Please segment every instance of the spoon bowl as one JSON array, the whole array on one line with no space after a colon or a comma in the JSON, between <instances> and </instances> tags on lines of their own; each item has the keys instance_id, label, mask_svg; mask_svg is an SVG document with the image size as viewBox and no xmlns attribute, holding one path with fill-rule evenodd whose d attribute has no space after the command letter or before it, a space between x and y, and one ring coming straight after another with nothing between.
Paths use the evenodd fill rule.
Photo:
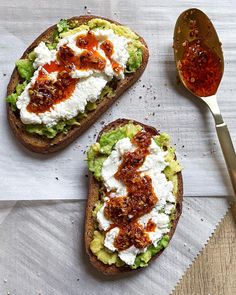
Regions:
<instances>
[{"instance_id":1,"label":"spoon bowl","mask_svg":"<svg viewBox=\"0 0 236 295\"><path fill-rule=\"evenodd\" d=\"M174 35L174 44L173 44L176 67L183 57L186 47L187 43L193 42L195 40L201 40L203 44L211 50L218 56L221 61L221 71L223 77L224 67L224 62L223 53L220 40L214 27L207 15L200 10L195 8L184 11L178 18L175 26Z\"/></svg>"},{"instance_id":2,"label":"spoon bowl","mask_svg":"<svg viewBox=\"0 0 236 295\"><path fill-rule=\"evenodd\" d=\"M174 56L177 70L180 79L184 86L194 95L206 103L210 110L214 118L217 133L230 177L234 192L234 196L236 196L236 156L232 141L227 126L224 122L217 102L216 93L224 71L224 62L223 53L220 40L214 27L207 15L200 10L195 8L191 8L183 12L178 18L175 26L173 42Z\"/></svg>"},{"instance_id":3,"label":"spoon bowl","mask_svg":"<svg viewBox=\"0 0 236 295\"><path fill-rule=\"evenodd\" d=\"M197 47L190 47L194 42L198 42L201 46L202 51L207 50L212 54L212 57L218 60L219 74L213 93L211 95L215 94L217 90L224 72L224 62L223 53L220 40L214 27L207 15L200 10L195 8L184 11L178 18L175 26L174 35L174 42L173 44L175 61L177 69L178 70L180 79L186 88L196 96L200 96L195 92L187 85L186 80L183 75L181 69L181 62L186 54L186 49L197 50ZM201 50L195 53L202 54Z\"/></svg>"}]
</instances>

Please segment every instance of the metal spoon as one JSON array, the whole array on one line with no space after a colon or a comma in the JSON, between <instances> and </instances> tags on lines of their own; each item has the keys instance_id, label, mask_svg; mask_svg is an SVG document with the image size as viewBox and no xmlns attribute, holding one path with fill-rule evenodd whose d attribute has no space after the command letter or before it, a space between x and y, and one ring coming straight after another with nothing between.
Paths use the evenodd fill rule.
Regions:
<instances>
[{"instance_id":1,"label":"metal spoon","mask_svg":"<svg viewBox=\"0 0 236 295\"><path fill-rule=\"evenodd\" d=\"M194 8L184 11L178 18L175 26L174 35L174 45L173 43L175 62L180 79L185 87L193 94L206 103L214 117L216 129L218 137L231 180L235 196L236 196L236 156L233 144L227 126L224 122L217 102L216 92L223 74L224 68L224 59L220 41L213 25L209 18L201 10ZM189 87L190 83L186 81L181 69L181 62L186 51L186 46L195 42L201 42L201 44L210 50L213 54L219 58L221 74L218 80L214 91L208 96L198 95L194 89Z\"/></svg>"}]
</instances>

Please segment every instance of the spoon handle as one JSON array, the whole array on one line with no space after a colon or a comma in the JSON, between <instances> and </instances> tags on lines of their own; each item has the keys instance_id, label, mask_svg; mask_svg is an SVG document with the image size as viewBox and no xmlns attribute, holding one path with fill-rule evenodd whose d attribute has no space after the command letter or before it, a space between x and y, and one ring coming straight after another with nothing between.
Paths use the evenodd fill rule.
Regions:
<instances>
[{"instance_id":1,"label":"spoon handle","mask_svg":"<svg viewBox=\"0 0 236 295\"><path fill-rule=\"evenodd\" d=\"M225 160L230 177L234 192L235 197L236 195L236 156L234 148L229 131L227 126L224 122L220 124L216 124L216 129L218 137L221 147Z\"/></svg>"},{"instance_id":2,"label":"spoon handle","mask_svg":"<svg viewBox=\"0 0 236 295\"><path fill-rule=\"evenodd\" d=\"M202 100L207 104L213 115L215 122L216 129L218 137L224 157L233 188L234 192L234 196L236 197L236 156L234 148L229 131L227 126L224 122L218 105L216 95L212 95L214 96L206 97L201 97Z\"/></svg>"}]
</instances>

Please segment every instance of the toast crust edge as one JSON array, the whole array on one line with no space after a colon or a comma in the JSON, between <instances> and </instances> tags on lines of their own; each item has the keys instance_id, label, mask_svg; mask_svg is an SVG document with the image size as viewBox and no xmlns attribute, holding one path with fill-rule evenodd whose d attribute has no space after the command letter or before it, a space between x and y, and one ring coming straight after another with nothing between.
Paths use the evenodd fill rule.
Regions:
<instances>
[{"instance_id":1,"label":"toast crust edge","mask_svg":"<svg viewBox=\"0 0 236 295\"><path fill-rule=\"evenodd\" d=\"M127 74L123 80L118 80L115 91L115 96L111 98L106 97L98 104L96 109L87 115L87 117L80 120L80 126L74 126L69 130L67 134L60 133L55 138L51 139L46 138L39 135L31 134L24 130L24 125L21 121L18 113L13 112L9 105L7 103L7 108L8 120L13 133L16 137L25 147L34 152L46 154L58 151L64 148L70 144L91 126L122 94L126 90L137 81L145 70L149 57L149 53L147 45L143 38L137 34L140 38L140 40L144 46L143 53L142 63L135 73ZM26 50L23 54L21 58L25 58L27 54L33 50L41 41L49 41L52 39L52 35L57 25L52 25L38 37L34 41ZM7 89L7 95L11 94L15 90L16 86L20 81L20 77L15 67L11 76ZM69 19L70 20L78 20L80 26L92 19L97 18L103 19L121 26L118 22L102 17L91 15L83 15L81 16L76 16Z\"/></svg>"},{"instance_id":2,"label":"toast crust edge","mask_svg":"<svg viewBox=\"0 0 236 295\"><path fill-rule=\"evenodd\" d=\"M93 176L89 171L89 177L88 184L89 188L86 208L85 223L85 237L84 235L85 243L85 248L88 255L91 263L94 267L105 275L118 275L125 272L136 271L140 270L141 268L134 270L128 267L117 267L114 265L107 265L98 260L96 256L91 252L90 248L90 244L93 238L94 226L92 212L95 204L99 198L99 183ZM182 212L183 190L183 186L182 173L178 171L177 175L178 179L178 191L176 197L176 210L175 217L172 228L168 234L171 240ZM105 126L100 132L98 136L97 142L102 134L102 133L126 124L132 121L132 123L140 125L146 130L150 132L154 135L158 135L159 133L155 128L141 123L134 120L123 119L119 119L112 122ZM161 255L164 250L163 249L150 259L152 261Z\"/></svg>"}]
</instances>

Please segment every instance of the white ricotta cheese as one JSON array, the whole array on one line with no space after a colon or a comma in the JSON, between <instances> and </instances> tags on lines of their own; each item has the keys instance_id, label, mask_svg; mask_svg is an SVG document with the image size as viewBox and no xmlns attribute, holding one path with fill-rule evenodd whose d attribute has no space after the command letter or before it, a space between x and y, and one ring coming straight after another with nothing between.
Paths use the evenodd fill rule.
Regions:
<instances>
[{"instance_id":1,"label":"white ricotta cheese","mask_svg":"<svg viewBox=\"0 0 236 295\"><path fill-rule=\"evenodd\" d=\"M156 225L155 230L151 232L147 232L147 235L148 233L150 239L154 245L155 246L165 233L169 232L169 228L168 227L170 220L169 215L164 213L159 213L156 207L152 209L153 210L149 213L144 215L138 219L138 223L140 224L145 228L147 225L149 220L150 220Z\"/></svg>"},{"instance_id":2,"label":"white ricotta cheese","mask_svg":"<svg viewBox=\"0 0 236 295\"><path fill-rule=\"evenodd\" d=\"M115 146L109 157L104 161L103 166L101 171L101 175L104 181L104 183L108 191L114 191L113 196L123 196L127 195L127 191L125 185L121 182L117 180L114 176L118 169L122 161L122 157L126 151L134 151L135 147L131 142L129 138L125 138L118 141Z\"/></svg>"},{"instance_id":3,"label":"white ricotta cheese","mask_svg":"<svg viewBox=\"0 0 236 295\"><path fill-rule=\"evenodd\" d=\"M75 89L70 98L59 103L54 105L50 110L39 114L34 113L27 110L27 106L30 101L28 90L31 85L31 83L28 85L19 97L17 101L17 106L20 110L21 119L24 124L44 124L50 127L56 124L59 120L63 119L68 120L75 117L79 112L84 112L87 102L94 102L98 99L100 94L102 90L105 86L107 82L106 76L101 75L96 76L91 76L87 78L81 79L76 85Z\"/></svg>"},{"instance_id":4,"label":"white ricotta cheese","mask_svg":"<svg viewBox=\"0 0 236 295\"><path fill-rule=\"evenodd\" d=\"M168 163L166 163L165 158L167 152L162 151L158 145L157 145L153 139L152 140L149 149L150 154L148 155L147 156L142 166L140 167L139 171L142 171L141 175L147 175L152 179L152 183L154 190L155 193L158 198L158 205L162 207L166 204L166 201L175 202L175 198L172 193L173 189L173 183L170 181L168 181L164 173L162 173L166 166L168 166Z\"/></svg>"},{"instance_id":5,"label":"white ricotta cheese","mask_svg":"<svg viewBox=\"0 0 236 295\"><path fill-rule=\"evenodd\" d=\"M116 35L111 29L105 30L98 29L94 30L94 33L97 38L101 43L106 40L110 40L113 44L113 50L112 59L118 63L123 67L125 67L129 56L127 49L129 41L129 39L128 39L123 36Z\"/></svg>"},{"instance_id":6,"label":"white ricotta cheese","mask_svg":"<svg viewBox=\"0 0 236 295\"><path fill-rule=\"evenodd\" d=\"M169 227L171 211L175 208L175 197L172 192L173 188L173 183L167 179L163 171L168 164L165 160L166 152L162 151L160 147L156 143L152 138L149 148L149 152L143 164L139 169L142 175L148 175L152 180L154 191L158 199L156 206L152 209L150 213L144 215L138 219L138 223L145 228L150 220L156 225L154 232L146 232L151 240L153 245L156 246L163 236L170 231ZM102 170L101 174L104 182L104 184L108 191L113 191L111 197L125 196L127 193L126 189L122 182L116 180L114 176L118 169L122 161L122 156L128 151L134 151L136 147L131 142L129 138L123 138L117 142L113 150L110 155L103 164ZM132 266L138 253L145 252L146 249L137 249L134 245L127 250L118 252L118 256L127 264ZM114 240L118 232L116 227L106 233L105 239L106 243L105 245L109 250L114 251L118 250L114 246ZM109 198L106 198L104 206L99 211L97 217L100 229L107 230L110 225L109 220L104 215L104 208ZM161 208L165 211L160 212Z\"/></svg>"},{"instance_id":7,"label":"white ricotta cheese","mask_svg":"<svg viewBox=\"0 0 236 295\"><path fill-rule=\"evenodd\" d=\"M55 60L56 58L56 50L49 50L45 43L44 42L40 42L38 46L34 49L34 51L36 55L36 59L34 60L33 67L36 69L41 66Z\"/></svg>"},{"instance_id":8,"label":"white ricotta cheese","mask_svg":"<svg viewBox=\"0 0 236 295\"><path fill-rule=\"evenodd\" d=\"M102 208L97 212L97 219L99 226L100 229L105 231L109 229L109 228L112 223L110 220L105 217L104 213L105 203Z\"/></svg>"},{"instance_id":9,"label":"white ricotta cheese","mask_svg":"<svg viewBox=\"0 0 236 295\"><path fill-rule=\"evenodd\" d=\"M125 68L129 57L128 48L128 44L130 40L122 36L116 35L111 29L105 30L97 29L93 31L95 35L100 42L100 45L103 41L108 40L110 40L113 44L113 53L111 57L112 59L124 68ZM115 75L120 78L124 78L124 72L120 72L119 74L114 73L114 75ZM109 72L109 69L106 70Z\"/></svg>"},{"instance_id":10,"label":"white ricotta cheese","mask_svg":"<svg viewBox=\"0 0 236 295\"><path fill-rule=\"evenodd\" d=\"M93 71L91 70L84 71L80 70L76 70L78 69L71 71L70 75L71 75L72 78L86 78L92 75L93 73Z\"/></svg>"},{"instance_id":11,"label":"white ricotta cheese","mask_svg":"<svg viewBox=\"0 0 236 295\"><path fill-rule=\"evenodd\" d=\"M119 228L117 227L114 228L107 232L107 233L104 240L104 246L110 250L111 251L113 252L117 249L114 246L114 241L119 232Z\"/></svg>"},{"instance_id":12,"label":"white ricotta cheese","mask_svg":"<svg viewBox=\"0 0 236 295\"><path fill-rule=\"evenodd\" d=\"M127 249L119 252L118 253L119 258L123 261L128 265L130 265L130 266L134 264L135 260L136 257L139 252L140 254L140 250L135 247L136 246L132 246Z\"/></svg>"},{"instance_id":13,"label":"white ricotta cheese","mask_svg":"<svg viewBox=\"0 0 236 295\"><path fill-rule=\"evenodd\" d=\"M155 168L155 172L162 172L168 164L168 163L165 162L165 157L167 153L167 152L162 151L160 147L156 144L153 138L151 139L151 143L148 149L150 154L146 156L146 158L143 164L139 169L140 172L145 172L143 173L144 175L146 171L154 170Z\"/></svg>"},{"instance_id":14,"label":"white ricotta cheese","mask_svg":"<svg viewBox=\"0 0 236 295\"><path fill-rule=\"evenodd\" d=\"M22 93L18 98L17 107L20 111L21 120L25 124L44 124L48 127L51 127L55 125L61 120L67 120L76 116L81 112L83 113L88 102L94 102L99 99L102 90L105 86L107 82L111 80L115 75L119 78L124 78L124 73L122 71L118 74L113 71L110 61L106 56L104 52L100 47L101 43L106 40L110 40L114 46L114 50L112 58L124 68L125 67L129 57L127 47L130 40L116 34L111 30L97 29L93 31L98 41L98 48L94 48L100 55L104 57L106 61L106 65L104 71L99 71L91 69L82 71L76 69L70 72L71 78L78 78L80 79L76 85L75 89L71 96L66 100L56 104L47 111L45 112L36 114L27 110L27 107L30 101L30 97L28 91L30 87L34 84L39 72L45 64L49 63L56 60L56 54L61 46L66 45L72 49L77 56L85 50L76 46L76 38L80 35L87 34L86 30L67 36L60 40L57 46L57 50L49 50L44 42L40 42L39 44L34 50L36 57L33 65L36 70L30 82ZM57 72L48 74L50 79L55 80L57 76Z\"/></svg>"}]
</instances>

